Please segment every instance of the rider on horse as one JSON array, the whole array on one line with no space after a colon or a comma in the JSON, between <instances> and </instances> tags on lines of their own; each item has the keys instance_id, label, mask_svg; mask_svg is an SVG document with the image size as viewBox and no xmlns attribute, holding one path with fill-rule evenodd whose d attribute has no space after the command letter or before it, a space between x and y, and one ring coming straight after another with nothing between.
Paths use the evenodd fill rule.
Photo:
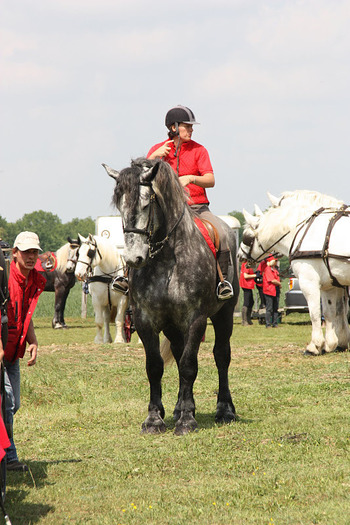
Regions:
<instances>
[{"instance_id":1,"label":"rider on horse","mask_svg":"<svg viewBox=\"0 0 350 525\"><path fill-rule=\"evenodd\" d=\"M228 267L231 262L226 235L220 221L209 209L209 201L206 194L206 188L214 187L215 181L213 170L208 152L205 147L195 142L191 139L194 124L198 124L192 111L187 107L179 105L166 112L165 124L168 129L169 139L153 146L146 156L150 159L161 159L168 163L179 177L180 182L188 194L188 203L199 217L214 226L218 233L220 241L218 248L217 257L219 267L218 271L220 279L217 289L217 299L225 300L233 297L233 290L231 284L227 281Z\"/></svg>"}]
</instances>

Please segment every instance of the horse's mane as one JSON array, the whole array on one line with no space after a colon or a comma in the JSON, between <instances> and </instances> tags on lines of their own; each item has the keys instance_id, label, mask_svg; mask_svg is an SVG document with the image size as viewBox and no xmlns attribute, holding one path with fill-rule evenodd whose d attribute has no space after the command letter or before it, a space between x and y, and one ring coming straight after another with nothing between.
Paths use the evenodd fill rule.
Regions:
<instances>
[{"instance_id":1,"label":"horse's mane","mask_svg":"<svg viewBox=\"0 0 350 525\"><path fill-rule=\"evenodd\" d=\"M57 269L62 272L65 272L67 263L70 246L70 245L68 242L56 251L57 264Z\"/></svg>"},{"instance_id":2,"label":"horse's mane","mask_svg":"<svg viewBox=\"0 0 350 525\"><path fill-rule=\"evenodd\" d=\"M294 228L297 224L306 219L315 211L322 207L327 208L338 208L344 204L344 202L328 195L322 194L316 191L301 190L283 192L280 201L280 205L276 207L270 207L261 217L258 228L258 232L268 234L266 229L279 227L279 233L284 233Z\"/></svg>"},{"instance_id":3,"label":"horse's mane","mask_svg":"<svg viewBox=\"0 0 350 525\"><path fill-rule=\"evenodd\" d=\"M155 177L152 182L153 189L163 210L169 208L169 203L180 202L182 207L187 198L185 193L178 179L178 177L168 163L160 160L153 160L140 157L132 161L131 166L124 169L120 172L112 200L114 205L117 205L118 200L121 195L127 195L129 200L127 203L128 209L135 209L139 198L139 187L140 175L145 167L151 168L159 164L159 168Z\"/></svg>"},{"instance_id":4,"label":"horse's mane","mask_svg":"<svg viewBox=\"0 0 350 525\"><path fill-rule=\"evenodd\" d=\"M118 265L121 255L115 243L110 239L97 235L93 235L93 239L94 238L103 258L108 264L112 264L117 263Z\"/></svg>"}]
</instances>

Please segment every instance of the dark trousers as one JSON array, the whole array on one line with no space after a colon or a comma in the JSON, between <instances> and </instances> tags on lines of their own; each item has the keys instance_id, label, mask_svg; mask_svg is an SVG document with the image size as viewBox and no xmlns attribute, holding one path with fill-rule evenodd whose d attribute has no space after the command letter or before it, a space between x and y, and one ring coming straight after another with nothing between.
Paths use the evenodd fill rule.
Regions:
<instances>
[{"instance_id":1,"label":"dark trousers","mask_svg":"<svg viewBox=\"0 0 350 525\"><path fill-rule=\"evenodd\" d=\"M266 326L277 326L278 320L278 296L274 296L266 295L265 293L266 307L266 315L265 313Z\"/></svg>"},{"instance_id":2,"label":"dark trousers","mask_svg":"<svg viewBox=\"0 0 350 525\"><path fill-rule=\"evenodd\" d=\"M242 288L243 292L243 306L247 307L248 309L252 309L252 308L254 304L253 292L252 289L250 289Z\"/></svg>"},{"instance_id":3,"label":"dark trousers","mask_svg":"<svg viewBox=\"0 0 350 525\"><path fill-rule=\"evenodd\" d=\"M266 303L265 299L265 295L264 295L262 287L258 286L257 289L259 294L260 302L259 309L265 308Z\"/></svg>"}]
</instances>

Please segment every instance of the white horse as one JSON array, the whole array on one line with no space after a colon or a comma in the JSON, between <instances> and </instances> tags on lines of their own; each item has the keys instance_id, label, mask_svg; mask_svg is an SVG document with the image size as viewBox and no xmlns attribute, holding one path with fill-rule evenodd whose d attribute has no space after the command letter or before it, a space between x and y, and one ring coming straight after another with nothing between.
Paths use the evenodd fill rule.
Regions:
<instances>
[{"instance_id":1,"label":"white horse","mask_svg":"<svg viewBox=\"0 0 350 525\"><path fill-rule=\"evenodd\" d=\"M117 291L112 288L112 282L115 277L124 275L125 265L121 255L114 243L110 240L103 237L89 235L86 239L79 234L79 238L81 243L79 250L78 260L76 264L75 275L80 280L84 280L88 278L89 286L89 291L92 297L92 302L95 314L96 332L95 343L107 343L112 342L109 326L110 321L114 318L116 329L116 336L114 342L119 343L126 342L124 327L125 315L129 302L128 297L122 293ZM102 335L102 330L104 324L104 335ZM93 272L93 277L88 277Z\"/></svg>"},{"instance_id":2,"label":"white horse","mask_svg":"<svg viewBox=\"0 0 350 525\"><path fill-rule=\"evenodd\" d=\"M350 209L342 202L332 197L315 192L306 191L284 192L280 199L268 194L273 205L263 214L257 206L254 216L243 210L246 224L239 252L240 257L258 261L270 253L280 253L290 257L292 269L299 280L300 287L308 303L312 327L312 338L306 349L306 353L315 355L349 347L350 335L347 318L348 304L347 288L350 284ZM323 334L321 323L321 300L325 322L325 334Z\"/></svg>"}]
</instances>

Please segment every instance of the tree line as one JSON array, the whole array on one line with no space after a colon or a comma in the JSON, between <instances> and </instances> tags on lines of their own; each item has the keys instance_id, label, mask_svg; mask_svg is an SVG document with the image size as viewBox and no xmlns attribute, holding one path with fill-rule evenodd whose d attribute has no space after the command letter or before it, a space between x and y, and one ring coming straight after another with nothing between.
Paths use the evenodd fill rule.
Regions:
<instances>
[{"instance_id":1,"label":"tree line","mask_svg":"<svg viewBox=\"0 0 350 525\"><path fill-rule=\"evenodd\" d=\"M90 217L82 219L74 218L70 221L66 223L62 223L61 219L56 215L50 212L40 210L25 214L22 218L13 223L9 222L0 215L0 239L8 243L12 247L16 236L22 231L34 231L39 237L41 246L43 251L56 251L67 242L67 237L77 238L78 233L84 236L95 233L95 221Z\"/></svg>"}]
</instances>

